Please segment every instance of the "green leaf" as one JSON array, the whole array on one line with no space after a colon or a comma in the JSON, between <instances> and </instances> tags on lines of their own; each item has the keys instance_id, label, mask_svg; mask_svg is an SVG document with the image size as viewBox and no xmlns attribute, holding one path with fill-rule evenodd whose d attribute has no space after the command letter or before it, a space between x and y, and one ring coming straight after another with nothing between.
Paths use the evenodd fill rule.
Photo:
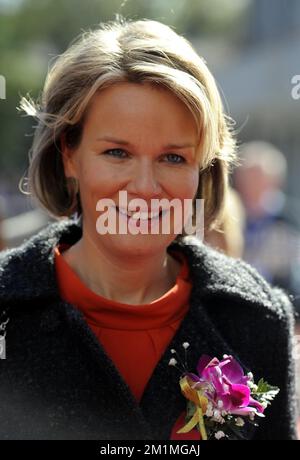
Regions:
<instances>
[{"instance_id":1,"label":"green leaf","mask_svg":"<svg viewBox=\"0 0 300 460\"><path fill-rule=\"evenodd\" d=\"M266 403L268 406L272 400L273 400L280 390L278 387L270 385L262 378L261 378L257 384L257 388L256 390L252 390L251 394L254 398L255 399L262 403Z\"/></svg>"},{"instance_id":2,"label":"green leaf","mask_svg":"<svg viewBox=\"0 0 300 460\"><path fill-rule=\"evenodd\" d=\"M253 393L259 394L260 393L271 393L269 392L275 393L275 395L279 392L279 388L275 386L268 384L262 377L257 384L257 388Z\"/></svg>"}]
</instances>

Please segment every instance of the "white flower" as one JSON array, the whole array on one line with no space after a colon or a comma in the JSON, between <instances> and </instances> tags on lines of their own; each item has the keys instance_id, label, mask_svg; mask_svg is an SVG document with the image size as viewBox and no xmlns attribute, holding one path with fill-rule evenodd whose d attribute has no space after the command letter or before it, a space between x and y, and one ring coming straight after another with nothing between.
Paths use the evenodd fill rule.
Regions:
<instances>
[{"instance_id":1,"label":"white flower","mask_svg":"<svg viewBox=\"0 0 300 460\"><path fill-rule=\"evenodd\" d=\"M223 357L223 359L227 359L229 356L226 354L224 354Z\"/></svg>"},{"instance_id":2,"label":"white flower","mask_svg":"<svg viewBox=\"0 0 300 460\"><path fill-rule=\"evenodd\" d=\"M218 423L221 424L225 423L225 419L220 415L217 417L213 417L213 420Z\"/></svg>"},{"instance_id":3,"label":"white flower","mask_svg":"<svg viewBox=\"0 0 300 460\"><path fill-rule=\"evenodd\" d=\"M169 362L170 367L171 366L175 366L177 363L176 359L172 358L171 358Z\"/></svg>"},{"instance_id":4,"label":"white flower","mask_svg":"<svg viewBox=\"0 0 300 460\"><path fill-rule=\"evenodd\" d=\"M222 431L217 431L219 432L215 433L215 437L218 441L219 440L224 437L225 437L225 433Z\"/></svg>"},{"instance_id":5,"label":"white flower","mask_svg":"<svg viewBox=\"0 0 300 460\"><path fill-rule=\"evenodd\" d=\"M215 409L212 411L212 415L211 415L214 421L218 423L223 424L225 421L221 414L221 411L217 409Z\"/></svg>"},{"instance_id":6,"label":"white flower","mask_svg":"<svg viewBox=\"0 0 300 460\"><path fill-rule=\"evenodd\" d=\"M205 415L208 417L213 417L213 413L212 409L207 409Z\"/></svg>"},{"instance_id":7,"label":"white flower","mask_svg":"<svg viewBox=\"0 0 300 460\"><path fill-rule=\"evenodd\" d=\"M173 354L177 352L176 351L175 349L171 349L171 353Z\"/></svg>"},{"instance_id":8,"label":"white flower","mask_svg":"<svg viewBox=\"0 0 300 460\"><path fill-rule=\"evenodd\" d=\"M235 419L235 423L237 427L238 426L240 427L244 426L245 422L244 421L241 417L239 417Z\"/></svg>"},{"instance_id":9,"label":"white flower","mask_svg":"<svg viewBox=\"0 0 300 460\"><path fill-rule=\"evenodd\" d=\"M247 383L247 385L251 390L255 392L257 390L258 386L251 381L249 380Z\"/></svg>"},{"instance_id":10,"label":"white flower","mask_svg":"<svg viewBox=\"0 0 300 460\"><path fill-rule=\"evenodd\" d=\"M253 373L251 372L250 371L247 375L249 379L253 381Z\"/></svg>"},{"instance_id":11,"label":"white flower","mask_svg":"<svg viewBox=\"0 0 300 460\"><path fill-rule=\"evenodd\" d=\"M191 345L187 342L184 342L182 345L184 349L186 349Z\"/></svg>"},{"instance_id":12,"label":"white flower","mask_svg":"<svg viewBox=\"0 0 300 460\"><path fill-rule=\"evenodd\" d=\"M207 404L207 409L205 415L208 417L213 417L214 414L212 408L213 407L211 402L209 401Z\"/></svg>"}]
</instances>

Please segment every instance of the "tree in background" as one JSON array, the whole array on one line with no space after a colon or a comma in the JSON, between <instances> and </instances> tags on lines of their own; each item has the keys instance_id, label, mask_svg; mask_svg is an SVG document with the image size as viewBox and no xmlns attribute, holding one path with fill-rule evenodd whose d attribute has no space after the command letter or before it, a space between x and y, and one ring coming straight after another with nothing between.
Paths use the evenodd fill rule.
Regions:
<instances>
[{"instance_id":1,"label":"tree in background","mask_svg":"<svg viewBox=\"0 0 300 460\"><path fill-rule=\"evenodd\" d=\"M116 14L133 19L143 18L156 19L176 28L178 32L190 37L221 35L227 40L235 40L246 14L249 0L241 0L237 2L229 0L105 0L37 0L0 0L0 73L6 77L6 101L0 100L0 185L13 183L15 188L20 174L26 169L29 149L32 141L32 121L19 115L16 109L19 103L20 96L28 93L34 98L38 98L51 59L63 51L78 34L84 30L97 27L100 22L114 19Z\"/></svg>"}]
</instances>

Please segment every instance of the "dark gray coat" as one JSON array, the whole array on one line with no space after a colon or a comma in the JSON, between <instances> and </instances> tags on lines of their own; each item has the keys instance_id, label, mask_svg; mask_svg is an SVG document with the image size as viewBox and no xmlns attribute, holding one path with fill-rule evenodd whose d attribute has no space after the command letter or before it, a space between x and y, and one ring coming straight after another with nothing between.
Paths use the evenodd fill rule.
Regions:
<instances>
[{"instance_id":1,"label":"dark gray coat","mask_svg":"<svg viewBox=\"0 0 300 460\"><path fill-rule=\"evenodd\" d=\"M295 439L295 421L294 368L291 353L291 342L293 323L293 309L286 295L278 289L272 289L249 265L222 255L204 245L193 237L186 237L180 242L174 241L170 246L182 251L187 258L193 283L189 310L177 332L158 363L147 385L140 404L137 404L130 390L88 326L79 310L61 299L55 277L53 247L62 241L73 244L80 238L82 231L79 220L65 220L51 224L17 248L0 253L0 310L4 316L8 311L9 321L6 328L6 359L0 360L0 439L89 439L104 440L125 439L168 440L175 421L187 405L180 391L178 370L168 365L172 347L182 353L182 342L189 341L188 360L190 370L194 370L199 357L203 353L221 358L225 354L233 354L246 370L253 372L255 380L263 377L270 383L282 389L254 434L254 439Z\"/></svg>"}]
</instances>

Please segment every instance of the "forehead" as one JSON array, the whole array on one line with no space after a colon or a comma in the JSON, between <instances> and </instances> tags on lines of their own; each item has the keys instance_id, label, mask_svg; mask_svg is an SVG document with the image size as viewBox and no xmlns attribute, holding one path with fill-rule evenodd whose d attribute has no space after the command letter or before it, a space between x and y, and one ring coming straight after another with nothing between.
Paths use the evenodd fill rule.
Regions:
<instances>
[{"instance_id":1,"label":"forehead","mask_svg":"<svg viewBox=\"0 0 300 460\"><path fill-rule=\"evenodd\" d=\"M110 129L127 131L131 129L140 130L147 130L152 129L158 133L172 134L177 134L183 132L187 135L195 136L196 124L193 115L186 105L173 93L167 88L147 83L140 84L127 82L122 82L101 90L95 94L90 102L85 121L87 128L107 131L106 134L111 134Z\"/></svg>"}]
</instances>

